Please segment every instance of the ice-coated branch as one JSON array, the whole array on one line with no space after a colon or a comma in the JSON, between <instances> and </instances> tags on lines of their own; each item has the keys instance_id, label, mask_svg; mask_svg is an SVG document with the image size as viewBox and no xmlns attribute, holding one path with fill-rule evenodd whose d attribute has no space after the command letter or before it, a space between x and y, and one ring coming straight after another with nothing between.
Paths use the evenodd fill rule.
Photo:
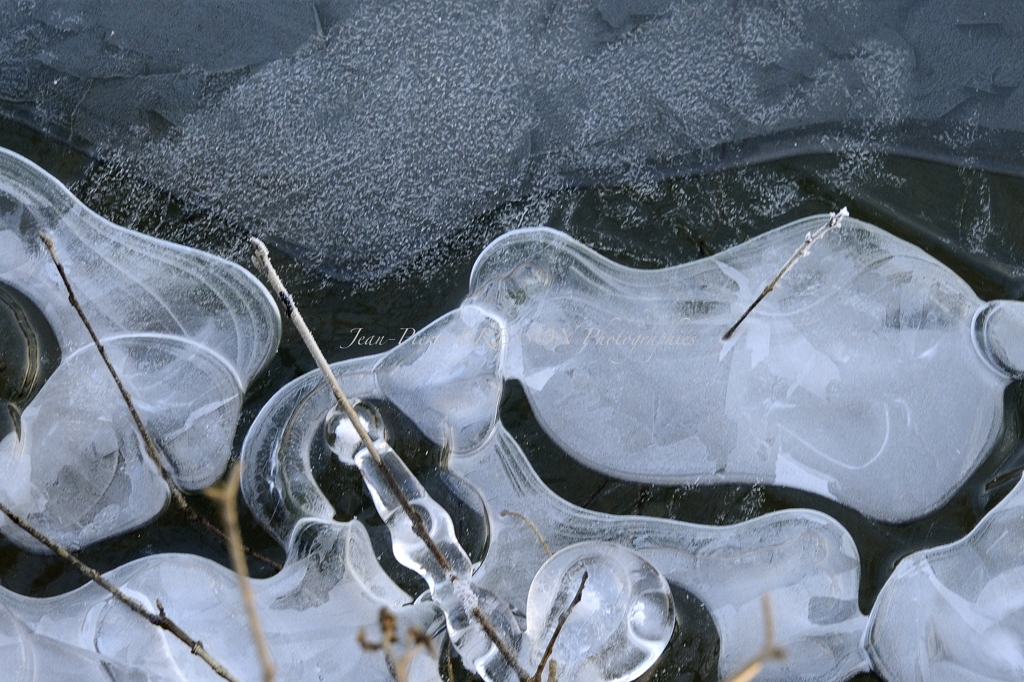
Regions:
<instances>
[{"instance_id":1,"label":"ice-coated branch","mask_svg":"<svg viewBox=\"0 0 1024 682\"><path fill-rule=\"evenodd\" d=\"M813 233L808 233L803 242L772 280L742 314L739 318L723 335L722 341L728 341L746 318L763 299L772 291L782 278L795 264L801 258L807 255L811 246L829 231L835 228L840 227L844 218L849 216L848 208L844 207L837 213L830 213L830 218L826 224Z\"/></svg>"},{"instance_id":2,"label":"ice-coated branch","mask_svg":"<svg viewBox=\"0 0 1024 682\"><path fill-rule=\"evenodd\" d=\"M222 484L206 489L205 494L219 504L228 542L228 547L233 567L237 575L240 590L242 594L252 635L255 643L263 672L264 682L273 682L275 675L275 666L262 627L254 596L251 588L237 512L237 494L239 489L241 462L232 467L226 480Z\"/></svg>"},{"instance_id":3,"label":"ice-coated branch","mask_svg":"<svg viewBox=\"0 0 1024 682\"><path fill-rule=\"evenodd\" d=\"M1 502L0 511L19 527L75 568L84 576L108 592L116 599L154 625L172 634L189 648L191 653L202 659L217 675L230 682L240 681L205 650L202 642L192 637L167 616L160 601L156 601L158 612L154 613L140 602L127 595L100 574L24 520Z\"/></svg>"},{"instance_id":4,"label":"ice-coated branch","mask_svg":"<svg viewBox=\"0 0 1024 682\"><path fill-rule=\"evenodd\" d=\"M67 291L69 301L87 330L100 356L113 379L123 399L144 443L147 454L154 463L167 486L176 505L190 521L201 525L219 537L228 545L229 540L223 532L193 510L163 464L154 441L145 426L129 393L110 360L103 345L79 302L63 265L59 258L53 240L45 233L40 231L39 236L45 245ZM281 570L281 564L252 550L243 546L243 551L277 570Z\"/></svg>"}]
</instances>

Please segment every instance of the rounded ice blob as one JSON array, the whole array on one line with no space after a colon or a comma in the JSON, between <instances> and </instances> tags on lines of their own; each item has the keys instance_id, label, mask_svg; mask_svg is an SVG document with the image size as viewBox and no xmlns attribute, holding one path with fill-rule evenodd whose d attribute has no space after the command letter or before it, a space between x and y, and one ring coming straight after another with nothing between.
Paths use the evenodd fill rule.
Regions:
<instances>
[{"instance_id":1,"label":"rounded ice blob","mask_svg":"<svg viewBox=\"0 0 1024 682\"><path fill-rule=\"evenodd\" d=\"M350 419L342 410L336 406L331 408L325 419L324 425L326 442L331 451L337 456L342 463L355 466L355 454L365 446ZM381 440L386 440L382 418L376 409L371 405L358 400L353 402L353 407L359 417L363 427L374 441Z\"/></svg>"},{"instance_id":2,"label":"rounded ice blob","mask_svg":"<svg viewBox=\"0 0 1024 682\"><path fill-rule=\"evenodd\" d=\"M974 336L980 355L997 370L1015 380L1024 379L1024 302L1006 300L992 301L978 310L974 320Z\"/></svg>"},{"instance_id":3,"label":"rounded ice blob","mask_svg":"<svg viewBox=\"0 0 1024 682\"><path fill-rule=\"evenodd\" d=\"M614 543L593 541L571 545L555 553L539 570L532 583L527 600L527 636L532 644L529 661L532 667L540 663L561 618L571 607L571 611L555 641L551 656L557 662L558 679L606 682L634 680L650 668L667 646L675 625L674 604L667 581L652 565L630 549ZM581 600L571 606L578 592ZM584 588L579 591L586 573Z\"/></svg>"}]
</instances>

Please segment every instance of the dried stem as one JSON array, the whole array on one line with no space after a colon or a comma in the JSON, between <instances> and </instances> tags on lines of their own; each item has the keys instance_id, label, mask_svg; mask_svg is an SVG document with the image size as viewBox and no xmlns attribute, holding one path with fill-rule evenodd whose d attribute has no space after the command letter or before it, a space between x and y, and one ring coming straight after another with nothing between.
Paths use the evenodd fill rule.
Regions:
<instances>
[{"instance_id":1,"label":"dried stem","mask_svg":"<svg viewBox=\"0 0 1024 682\"><path fill-rule=\"evenodd\" d=\"M240 682L229 671L206 651L202 643L187 634L165 614L162 604L157 600L158 613L153 613L140 602L127 595L106 579L97 571L90 567L24 520L5 505L0 502L0 511L19 527L71 565L83 575L107 591L116 599L154 625L172 634L189 648L192 653L202 659L219 676L231 682Z\"/></svg>"},{"instance_id":2,"label":"dried stem","mask_svg":"<svg viewBox=\"0 0 1024 682\"><path fill-rule=\"evenodd\" d=\"M381 471L389 488L410 520L414 532L428 549L441 568L454 580L459 580L447 559L431 537L422 518L406 497L394 476L384 461L330 368L329 364L272 264L267 246L255 236L250 239L254 247L253 263L263 273L283 307L286 315L293 324L331 389L337 403L349 419L372 458ZM471 613L489 639L521 679L526 682L530 676L523 669L518 660L479 607L474 607Z\"/></svg>"},{"instance_id":3,"label":"dried stem","mask_svg":"<svg viewBox=\"0 0 1024 682\"><path fill-rule=\"evenodd\" d=\"M845 206L837 213L830 213L830 218L826 224L813 233L808 233L803 243L783 266L774 278L762 291L737 320L722 337L722 342L730 339L740 325L761 301L771 292L786 273L794 266L797 261L808 253L811 246L829 231L835 228L840 227L844 218L850 215Z\"/></svg>"},{"instance_id":4,"label":"dried stem","mask_svg":"<svg viewBox=\"0 0 1024 682\"><path fill-rule=\"evenodd\" d=\"M363 649L369 651L383 650L387 661L395 676L397 682L408 682L411 663L422 649L426 649L429 653L434 654L433 643L428 634L418 628L408 628L408 644L401 656L396 656L393 645L400 640L396 632L396 617L385 607L379 611L379 620L382 632L382 640L378 643L372 642L367 639L364 629L360 629L357 639ZM451 666L451 660L449 655L449 669Z\"/></svg>"},{"instance_id":5,"label":"dried stem","mask_svg":"<svg viewBox=\"0 0 1024 682\"><path fill-rule=\"evenodd\" d=\"M220 485L209 488L205 491L207 496L219 503L226 534L231 561L238 578L239 588L242 594L250 627L263 671L264 682L273 682L275 675L275 668L263 630L250 583L237 512L237 494L239 489L241 462L232 467L226 480Z\"/></svg>"},{"instance_id":6,"label":"dried stem","mask_svg":"<svg viewBox=\"0 0 1024 682\"><path fill-rule=\"evenodd\" d=\"M588 572L584 571L581 580L579 587L573 599L568 606L565 611L561 614L543 655L534 675L529 682L541 682L541 675L552 654L557 640L566 622L577 604L581 601L584 588L589 577ZM557 668L553 667L549 678L549 682L553 682L553 677Z\"/></svg>"},{"instance_id":7,"label":"dried stem","mask_svg":"<svg viewBox=\"0 0 1024 682\"><path fill-rule=\"evenodd\" d=\"M552 556L552 552L540 531L534 523L529 518L522 514L511 510L503 510L499 515L500 519L510 515L518 518L525 522L533 531L549 557Z\"/></svg>"},{"instance_id":8,"label":"dried stem","mask_svg":"<svg viewBox=\"0 0 1024 682\"><path fill-rule=\"evenodd\" d=\"M68 293L69 302L81 319L121 395L144 443L147 454L154 463L166 484L177 507L185 513L189 520L203 526L227 543L228 539L223 532L193 510L163 464L156 445L145 426L130 395L112 364L98 336L87 317L75 294L65 270L57 254L52 239L45 232L40 232L39 236L46 246ZM247 548L243 548L246 553L278 570L282 568L281 564Z\"/></svg>"},{"instance_id":9,"label":"dried stem","mask_svg":"<svg viewBox=\"0 0 1024 682\"><path fill-rule=\"evenodd\" d=\"M765 642L760 653L743 669L727 682L751 682L760 672L767 661L782 659L785 655L785 651L774 643L775 634L770 597L766 592L762 597L762 608L764 619Z\"/></svg>"}]
</instances>

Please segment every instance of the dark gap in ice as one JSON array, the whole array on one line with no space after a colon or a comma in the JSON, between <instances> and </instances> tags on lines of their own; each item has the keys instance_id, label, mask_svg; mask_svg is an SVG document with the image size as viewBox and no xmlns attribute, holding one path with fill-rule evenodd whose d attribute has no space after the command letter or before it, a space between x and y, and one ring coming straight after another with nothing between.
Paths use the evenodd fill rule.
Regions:
<instances>
[{"instance_id":1,"label":"dark gap in ice","mask_svg":"<svg viewBox=\"0 0 1024 682\"><path fill-rule=\"evenodd\" d=\"M488 530L483 501L476 490L444 467L442 449L427 439L413 422L388 402L372 401L384 422L389 444L409 467L433 499L446 509L452 520L460 543L473 563L481 562L487 552ZM409 594L416 595L427 589L420 576L397 562L393 555L390 533L375 510L358 469L341 463L326 445L326 440L314 440L310 453L310 466L318 487L336 511L335 521L347 521L357 519L367 526L377 559L392 579Z\"/></svg>"}]
</instances>

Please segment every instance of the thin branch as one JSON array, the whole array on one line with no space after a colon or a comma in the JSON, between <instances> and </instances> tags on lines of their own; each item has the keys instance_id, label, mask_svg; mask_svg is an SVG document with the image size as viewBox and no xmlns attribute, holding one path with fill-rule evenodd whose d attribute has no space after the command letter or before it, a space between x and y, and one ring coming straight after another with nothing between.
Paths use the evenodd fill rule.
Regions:
<instances>
[{"instance_id":1,"label":"thin branch","mask_svg":"<svg viewBox=\"0 0 1024 682\"><path fill-rule=\"evenodd\" d=\"M448 560L430 537L427 528L418 512L409 503L389 468L385 464L375 445L339 384L322 352L296 306L292 297L285 287L273 266L266 245L255 236L250 239L256 251L253 261L257 268L266 276L283 307L286 314L292 322L330 387L338 405L346 414L376 464L381 470L391 491L399 501L405 513L409 516L415 533L428 548L440 566L449 573L452 569Z\"/></svg>"},{"instance_id":2,"label":"thin branch","mask_svg":"<svg viewBox=\"0 0 1024 682\"><path fill-rule=\"evenodd\" d=\"M751 682L761 671L765 663L771 660L778 660L785 657L785 651L774 643L775 634L774 621L772 614L771 600L769 594L765 592L762 596L762 608L764 620L765 642L760 653L745 667L727 682Z\"/></svg>"},{"instance_id":3,"label":"thin branch","mask_svg":"<svg viewBox=\"0 0 1024 682\"><path fill-rule=\"evenodd\" d=\"M275 675L275 668L263 630L250 583L237 512L237 494L239 489L241 463L237 462L231 469L227 479L223 484L209 488L205 492L207 496L219 503L228 543L228 547L233 567L238 577L239 587L242 594L252 635L255 642L263 673L264 682L273 682Z\"/></svg>"},{"instance_id":4,"label":"thin branch","mask_svg":"<svg viewBox=\"0 0 1024 682\"><path fill-rule=\"evenodd\" d=\"M813 233L808 233L803 243L783 266L778 273L722 337L722 342L730 339L740 325L754 309L775 287L784 275L794 266L797 261L808 253L811 246L829 231L835 228L840 227L844 218L849 216L848 208L844 207L837 213L830 213L830 218L826 224Z\"/></svg>"},{"instance_id":5,"label":"thin branch","mask_svg":"<svg viewBox=\"0 0 1024 682\"><path fill-rule=\"evenodd\" d=\"M296 306L292 297L278 275L271 261L269 251L264 243L256 237L251 237L250 241L254 247L253 264L263 273L284 309L286 315L293 324L331 389L338 405L346 414L375 463L379 468L389 489L399 502L403 510L409 518L414 532L428 549L440 567L454 580L459 580L450 563L430 536L423 519L406 497L390 469L384 461L330 368L329 364ZM515 656L479 607L474 607L470 612L489 639L521 679L526 682L529 677Z\"/></svg>"},{"instance_id":6,"label":"thin branch","mask_svg":"<svg viewBox=\"0 0 1024 682\"><path fill-rule=\"evenodd\" d=\"M68 293L69 302L81 319L121 395L144 443L147 454L154 463L166 484L177 507L185 513L189 520L204 526L227 543L228 539L223 532L193 510L163 464L156 445L145 426L130 395L112 364L98 336L87 317L75 294L65 270L57 254L52 239L45 232L40 232L39 236L46 246ZM246 553L278 570L282 568L281 564L247 548L243 548Z\"/></svg>"},{"instance_id":7,"label":"thin branch","mask_svg":"<svg viewBox=\"0 0 1024 682\"><path fill-rule=\"evenodd\" d=\"M487 618L479 606L474 606L471 612L473 616L481 626L488 638L495 646L508 665L514 670L519 678L523 682L530 682L530 676L519 662L516 655L501 638L499 634Z\"/></svg>"},{"instance_id":8,"label":"thin branch","mask_svg":"<svg viewBox=\"0 0 1024 682\"><path fill-rule=\"evenodd\" d=\"M529 518L522 514L511 510L503 510L499 515L500 519L510 515L518 518L525 522L533 531L549 557L553 554L550 548L546 542L540 531L537 527Z\"/></svg>"},{"instance_id":9,"label":"thin branch","mask_svg":"<svg viewBox=\"0 0 1024 682\"><path fill-rule=\"evenodd\" d=\"M24 520L1 502L0 511L19 527L75 568L84 576L108 592L119 601L154 625L169 632L186 645L192 653L202 659L219 676L231 682L240 682L229 671L206 651L201 641L192 638L165 614L162 604L157 600L158 613L153 613L140 602L127 595L106 579L97 571L90 567Z\"/></svg>"},{"instance_id":10,"label":"thin branch","mask_svg":"<svg viewBox=\"0 0 1024 682\"><path fill-rule=\"evenodd\" d=\"M558 621L535 673L529 682L541 682L541 675L552 654L557 640L565 624L574 608L581 601L583 592L589 575L587 571L584 570L579 587L573 599L565 610L559 617ZM555 669L552 669L551 675L555 675ZM549 677L549 682L553 682Z\"/></svg>"}]
</instances>

